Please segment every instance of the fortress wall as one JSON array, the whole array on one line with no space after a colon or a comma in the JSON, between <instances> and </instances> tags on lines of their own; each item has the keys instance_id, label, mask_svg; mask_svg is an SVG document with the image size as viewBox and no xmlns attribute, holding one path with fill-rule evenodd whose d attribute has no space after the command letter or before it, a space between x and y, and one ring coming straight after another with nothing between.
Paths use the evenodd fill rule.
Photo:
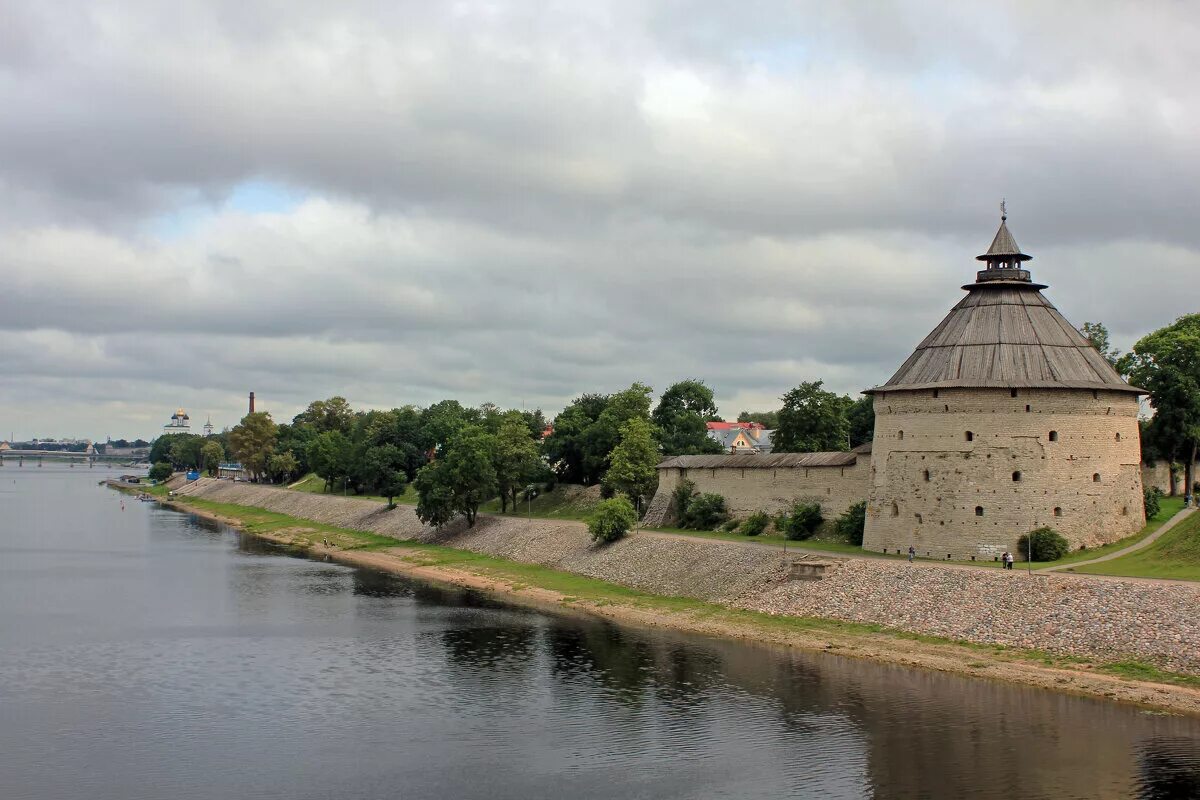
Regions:
<instances>
[{"instance_id":1,"label":"fortress wall","mask_svg":"<svg viewBox=\"0 0 1200 800\"><path fill-rule=\"evenodd\" d=\"M1016 552L1019 536L1044 524L1056 529L1075 547L1100 545L1135 533L1144 526L1137 399L1132 394L1106 391L1021 389L1013 397L1009 389L942 389L935 398L931 390L881 393L875 396L876 421L865 547L872 550L906 550L911 543L922 556L991 559L1005 550Z\"/></svg>"},{"instance_id":2,"label":"fortress wall","mask_svg":"<svg viewBox=\"0 0 1200 800\"><path fill-rule=\"evenodd\" d=\"M732 517L743 518L761 510L773 515L789 509L798 500L819 503L826 519L831 519L845 512L849 506L867 499L869 484L869 456L860 456L857 463L849 466L811 467L686 469L666 468L659 470L659 486L650 508L651 513L663 511L662 519L647 523L661 526L672 522L669 509L671 494L680 481L685 479L694 482L697 492L722 494Z\"/></svg>"}]
</instances>

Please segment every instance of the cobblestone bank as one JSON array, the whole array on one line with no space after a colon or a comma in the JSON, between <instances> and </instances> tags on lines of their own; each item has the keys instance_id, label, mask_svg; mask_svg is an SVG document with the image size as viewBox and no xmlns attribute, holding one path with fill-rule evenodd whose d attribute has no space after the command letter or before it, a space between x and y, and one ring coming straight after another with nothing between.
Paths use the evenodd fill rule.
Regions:
<instances>
[{"instance_id":1,"label":"cobblestone bank","mask_svg":"<svg viewBox=\"0 0 1200 800\"><path fill-rule=\"evenodd\" d=\"M254 506L338 526L369 531L398 538L431 541L514 560L541 564L659 594L686 596L774 614L813 616L885 625L908 631L982 643L1025 647L1106 660L1136 657L1178 671L1200 674L1200 586L1181 583L1157 583L1060 575L1043 575L866 559L835 561L821 581L786 580L789 568L777 550L709 540L632 536L606 548L592 545L583 526L575 522L482 517L473 530L455 526L437 533L421 524L410 506L388 511L375 502L302 493L207 479L179 491L216 501Z\"/></svg>"}]
</instances>

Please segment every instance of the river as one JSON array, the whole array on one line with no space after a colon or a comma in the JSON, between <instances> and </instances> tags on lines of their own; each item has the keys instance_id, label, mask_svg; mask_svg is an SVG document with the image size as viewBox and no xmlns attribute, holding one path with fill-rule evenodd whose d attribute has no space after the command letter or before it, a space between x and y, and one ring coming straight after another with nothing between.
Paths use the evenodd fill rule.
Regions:
<instances>
[{"instance_id":1,"label":"river","mask_svg":"<svg viewBox=\"0 0 1200 800\"><path fill-rule=\"evenodd\" d=\"M471 592L447 590L376 572L300 558L231 530L98 487L109 470L5 464L0 470L0 798L17 799L242 798L780 798L1200 798L1200 720L1159 715L1100 701L817 654L792 652L511 607Z\"/></svg>"}]
</instances>

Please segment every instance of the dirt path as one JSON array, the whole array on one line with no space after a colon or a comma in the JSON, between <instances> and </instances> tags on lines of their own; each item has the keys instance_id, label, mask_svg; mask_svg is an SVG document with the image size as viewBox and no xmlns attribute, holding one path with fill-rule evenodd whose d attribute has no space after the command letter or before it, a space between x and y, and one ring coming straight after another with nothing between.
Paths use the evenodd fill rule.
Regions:
<instances>
[{"instance_id":1,"label":"dirt path","mask_svg":"<svg viewBox=\"0 0 1200 800\"><path fill-rule=\"evenodd\" d=\"M1033 570L1037 573L1046 573L1073 569L1081 566L1110 561L1141 550L1151 545L1163 535L1194 513L1196 508L1186 508L1181 510L1153 533L1142 540L1127 547L1102 556L1087 560ZM1090 577L1094 577L1086 573L1079 573ZM1144 579L1148 580L1162 580L1160 579Z\"/></svg>"}]
</instances>

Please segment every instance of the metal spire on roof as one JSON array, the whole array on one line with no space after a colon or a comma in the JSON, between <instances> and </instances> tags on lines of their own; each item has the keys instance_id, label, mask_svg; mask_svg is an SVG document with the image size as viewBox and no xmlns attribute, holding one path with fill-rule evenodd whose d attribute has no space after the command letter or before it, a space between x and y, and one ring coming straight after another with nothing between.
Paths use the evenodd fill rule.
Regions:
<instances>
[{"instance_id":1,"label":"metal spire on roof","mask_svg":"<svg viewBox=\"0 0 1200 800\"><path fill-rule=\"evenodd\" d=\"M990 246L985 254L977 256L977 260L986 261L989 270L1017 268L1019 262L1031 260L1032 257L1022 253L1006 224L1007 217L1006 200L1002 200L1000 205L1001 215L1001 224Z\"/></svg>"}]
</instances>

